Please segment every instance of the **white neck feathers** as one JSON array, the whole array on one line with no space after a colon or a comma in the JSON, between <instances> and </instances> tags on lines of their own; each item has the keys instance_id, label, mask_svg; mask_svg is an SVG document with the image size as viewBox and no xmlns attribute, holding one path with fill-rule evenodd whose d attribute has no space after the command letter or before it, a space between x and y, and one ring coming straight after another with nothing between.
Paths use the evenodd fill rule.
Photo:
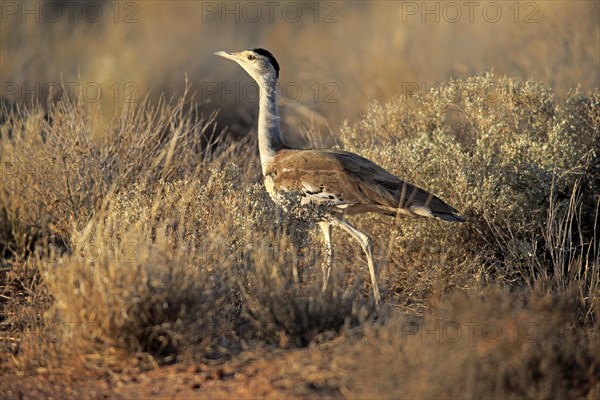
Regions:
<instances>
[{"instance_id":1,"label":"white neck feathers","mask_svg":"<svg viewBox=\"0 0 600 400\"><path fill-rule=\"evenodd\" d=\"M262 170L264 175L267 165L279 150L286 148L281 137L280 126L280 119L276 101L277 94L276 93L275 82L270 82L263 85L259 85L260 95L258 131L258 141Z\"/></svg>"}]
</instances>

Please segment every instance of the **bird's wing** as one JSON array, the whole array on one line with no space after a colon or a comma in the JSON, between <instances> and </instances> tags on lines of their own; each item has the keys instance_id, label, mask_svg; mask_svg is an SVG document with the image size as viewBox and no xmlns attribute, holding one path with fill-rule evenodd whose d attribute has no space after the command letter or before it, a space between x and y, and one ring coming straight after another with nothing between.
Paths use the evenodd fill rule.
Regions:
<instances>
[{"instance_id":1,"label":"bird's wing","mask_svg":"<svg viewBox=\"0 0 600 400\"><path fill-rule=\"evenodd\" d=\"M361 175L356 173L362 171L359 167L349 164L350 170L345 166L344 160L336 157L336 153L326 151L308 150L281 150L267 166L266 175L273 179L274 188L275 192L286 191L294 191L302 193L308 199L319 202L326 201L339 205L371 204L373 195L367 191L362 190L365 185L361 183Z\"/></svg>"},{"instance_id":2,"label":"bird's wing","mask_svg":"<svg viewBox=\"0 0 600 400\"><path fill-rule=\"evenodd\" d=\"M346 205L355 212L376 211L392 215L398 213L411 216L435 217L448 220L461 219L453 215L456 211L434 195L411 184L405 182L368 159L350 152L326 150L281 150L268 165L266 175L273 179L274 191L298 191L312 201L329 201L337 205Z\"/></svg>"}]
</instances>

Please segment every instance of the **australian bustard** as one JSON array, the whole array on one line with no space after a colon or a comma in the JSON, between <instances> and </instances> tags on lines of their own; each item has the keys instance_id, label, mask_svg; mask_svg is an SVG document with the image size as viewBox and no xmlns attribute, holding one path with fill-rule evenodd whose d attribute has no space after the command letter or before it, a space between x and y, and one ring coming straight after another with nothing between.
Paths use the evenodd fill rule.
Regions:
<instances>
[{"instance_id":1,"label":"australian bustard","mask_svg":"<svg viewBox=\"0 0 600 400\"><path fill-rule=\"evenodd\" d=\"M237 52L220 51L215 54L237 62L257 82L260 92L259 99L258 144L265 187L272 199L282 206L290 194L296 194L300 200L299 206L317 205L326 207L330 212L318 222L324 236L325 251L323 291L327 286L333 261L332 226L338 226L354 237L360 244L366 255L376 304L381 302L377 279L378 272L373 259L371 238L348 223L344 216L367 212L374 212L391 216L420 217L435 218L452 222L463 222L463 218L456 215L457 211L434 195L402 180L366 158L346 151L291 149L284 144L280 130L280 119L276 101L276 85L279 74L279 64L269 51L259 48Z\"/></svg>"}]
</instances>

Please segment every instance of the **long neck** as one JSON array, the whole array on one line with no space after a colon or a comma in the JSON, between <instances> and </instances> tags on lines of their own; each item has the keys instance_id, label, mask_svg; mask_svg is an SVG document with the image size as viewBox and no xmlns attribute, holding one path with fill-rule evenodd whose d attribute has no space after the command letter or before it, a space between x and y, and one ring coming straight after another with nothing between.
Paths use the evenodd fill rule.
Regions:
<instances>
[{"instance_id":1,"label":"long neck","mask_svg":"<svg viewBox=\"0 0 600 400\"><path fill-rule=\"evenodd\" d=\"M258 141L262 170L264 176L267 165L279 150L286 148L283 142L280 130L280 119L278 109L276 103L276 94L275 81L264 85L260 85L260 97L258 131Z\"/></svg>"}]
</instances>

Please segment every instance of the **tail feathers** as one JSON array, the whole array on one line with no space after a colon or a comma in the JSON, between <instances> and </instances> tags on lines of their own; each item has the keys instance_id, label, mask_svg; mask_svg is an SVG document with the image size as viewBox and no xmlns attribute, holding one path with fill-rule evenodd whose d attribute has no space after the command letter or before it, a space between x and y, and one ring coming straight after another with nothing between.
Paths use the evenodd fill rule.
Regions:
<instances>
[{"instance_id":1,"label":"tail feathers","mask_svg":"<svg viewBox=\"0 0 600 400\"><path fill-rule=\"evenodd\" d=\"M434 213L434 218L450 222L465 222L465 219L455 214L443 213L436 213L435 215Z\"/></svg>"},{"instance_id":2,"label":"tail feathers","mask_svg":"<svg viewBox=\"0 0 600 400\"><path fill-rule=\"evenodd\" d=\"M465 219L455 214L456 211L452 209L452 211L444 212L437 212L425 207L421 206L410 206L410 211L418 216L430 218L434 218L450 222L464 222Z\"/></svg>"},{"instance_id":3,"label":"tail feathers","mask_svg":"<svg viewBox=\"0 0 600 400\"><path fill-rule=\"evenodd\" d=\"M466 220L458 215L458 211L433 194L418 187L408 183L400 181L400 185L396 182L392 183L378 182L378 188L385 188L385 193L389 195L388 197L382 195L376 198L381 201L379 204L369 204L361 208L355 212L376 211L391 216L418 217L433 218L450 222L463 222Z\"/></svg>"}]
</instances>

